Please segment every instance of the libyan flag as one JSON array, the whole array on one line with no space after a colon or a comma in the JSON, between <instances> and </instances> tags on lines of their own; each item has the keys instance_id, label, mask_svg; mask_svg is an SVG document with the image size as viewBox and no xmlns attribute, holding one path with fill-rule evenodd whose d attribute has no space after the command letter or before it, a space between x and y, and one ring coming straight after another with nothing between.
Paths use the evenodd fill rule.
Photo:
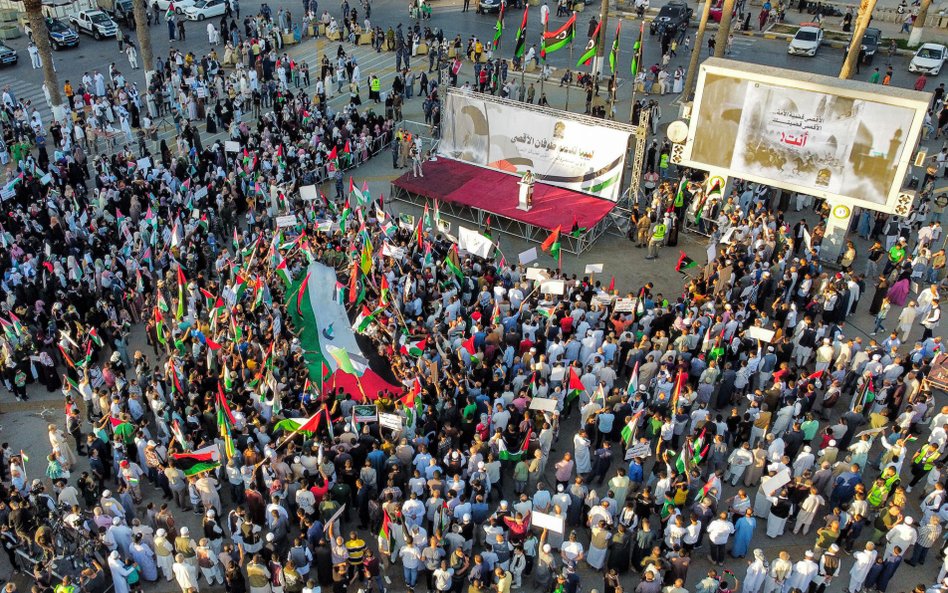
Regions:
<instances>
[{"instance_id":1,"label":"libyan flag","mask_svg":"<svg viewBox=\"0 0 948 593\"><path fill-rule=\"evenodd\" d=\"M213 470L221 465L219 460L220 456L219 450L216 446L212 445L190 453L174 454L172 456L175 466L183 471L189 477Z\"/></svg>"},{"instance_id":2,"label":"libyan flag","mask_svg":"<svg viewBox=\"0 0 948 593\"><path fill-rule=\"evenodd\" d=\"M598 39L601 25L601 21L596 27L591 37L588 41L584 52L580 57L576 65L578 67L582 65L589 65L594 57L596 56L598 45Z\"/></svg>"},{"instance_id":3,"label":"libyan flag","mask_svg":"<svg viewBox=\"0 0 948 593\"><path fill-rule=\"evenodd\" d=\"M575 32L576 14L574 13L570 19L559 29L555 31L545 32L543 38L543 53L546 54L554 52L571 44L573 40Z\"/></svg>"}]
</instances>

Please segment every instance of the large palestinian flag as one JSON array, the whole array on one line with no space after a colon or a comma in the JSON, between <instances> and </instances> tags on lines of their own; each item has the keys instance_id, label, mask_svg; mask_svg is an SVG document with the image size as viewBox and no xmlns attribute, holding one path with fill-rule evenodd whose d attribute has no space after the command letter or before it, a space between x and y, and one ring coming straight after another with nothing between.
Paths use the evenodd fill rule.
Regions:
<instances>
[{"instance_id":1,"label":"large palestinian flag","mask_svg":"<svg viewBox=\"0 0 948 593\"><path fill-rule=\"evenodd\" d=\"M344 298L342 290L337 290L338 283L335 271L330 267L313 262L302 277L294 281L288 293L287 311L294 327L298 332L311 382L324 390L342 387L357 400L362 397L357 386L361 385L368 398L374 400L379 391L387 389L397 394L402 392L402 387L390 384L369 368L367 359L362 355L346 310L348 299ZM331 375L325 379L323 372L324 365ZM340 360L343 364L347 368L340 369Z\"/></svg>"},{"instance_id":2,"label":"large palestinian flag","mask_svg":"<svg viewBox=\"0 0 948 593\"><path fill-rule=\"evenodd\" d=\"M184 472L186 476L192 476L215 469L221 465L220 460L220 452L217 446L213 445L189 453L175 454L172 455L175 466Z\"/></svg>"}]
</instances>

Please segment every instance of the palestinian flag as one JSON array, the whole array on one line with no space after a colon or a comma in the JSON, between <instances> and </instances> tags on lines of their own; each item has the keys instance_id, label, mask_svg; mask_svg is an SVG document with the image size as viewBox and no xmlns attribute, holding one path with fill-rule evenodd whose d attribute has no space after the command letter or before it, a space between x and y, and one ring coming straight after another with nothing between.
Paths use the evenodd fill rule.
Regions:
<instances>
[{"instance_id":1,"label":"palestinian flag","mask_svg":"<svg viewBox=\"0 0 948 593\"><path fill-rule=\"evenodd\" d=\"M520 449L514 452L508 451L502 439L500 441L500 447L499 456L502 461L520 461L525 453L529 450L530 438L532 434L532 430L529 427Z\"/></svg>"},{"instance_id":2,"label":"palestinian flag","mask_svg":"<svg viewBox=\"0 0 948 593\"><path fill-rule=\"evenodd\" d=\"M621 438L626 447L628 447L630 443L633 436L634 428L634 422L630 422L624 426L621 432Z\"/></svg>"},{"instance_id":3,"label":"palestinian flag","mask_svg":"<svg viewBox=\"0 0 948 593\"><path fill-rule=\"evenodd\" d=\"M389 299L390 289L388 280L386 275L383 274L381 279L380 286L380 302L383 306L387 306L389 303Z\"/></svg>"},{"instance_id":4,"label":"palestinian flag","mask_svg":"<svg viewBox=\"0 0 948 593\"><path fill-rule=\"evenodd\" d=\"M91 339L97 347L101 348L105 345L98 333L95 327L89 330L89 335Z\"/></svg>"},{"instance_id":5,"label":"palestinian flag","mask_svg":"<svg viewBox=\"0 0 948 593\"><path fill-rule=\"evenodd\" d=\"M497 21L495 25L495 31L494 36L492 41L494 52L499 48L502 35L503 31L503 21L505 10L505 3L501 2L500 8Z\"/></svg>"},{"instance_id":6,"label":"palestinian flag","mask_svg":"<svg viewBox=\"0 0 948 593\"><path fill-rule=\"evenodd\" d=\"M690 441L686 441L675 463L675 468L679 474L686 474L693 457L694 457L694 452Z\"/></svg>"},{"instance_id":7,"label":"palestinian flag","mask_svg":"<svg viewBox=\"0 0 948 593\"><path fill-rule=\"evenodd\" d=\"M165 17L167 21L169 19L175 14L175 10L174 3L170 2L167 9Z\"/></svg>"},{"instance_id":8,"label":"palestinian flag","mask_svg":"<svg viewBox=\"0 0 948 593\"><path fill-rule=\"evenodd\" d=\"M323 416L323 411L321 410L308 418L297 417L284 419L280 421L275 425L275 429L282 430L288 433L297 432L315 433L318 429L320 421Z\"/></svg>"},{"instance_id":9,"label":"palestinian flag","mask_svg":"<svg viewBox=\"0 0 948 593\"><path fill-rule=\"evenodd\" d=\"M126 442L134 438L136 430L132 424L126 421L114 417L110 417L110 422L114 436L119 436Z\"/></svg>"},{"instance_id":10,"label":"palestinian flag","mask_svg":"<svg viewBox=\"0 0 948 593\"><path fill-rule=\"evenodd\" d=\"M373 311L363 305L360 313L352 325L353 332L362 333L366 331L368 327L376 318L379 313L383 310L381 307L376 309Z\"/></svg>"},{"instance_id":11,"label":"palestinian flag","mask_svg":"<svg viewBox=\"0 0 948 593\"><path fill-rule=\"evenodd\" d=\"M212 445L190 453L174 454L172 456L175 466L183 471L188 477L211 471L221 466L219 450L216 446Z\"/></svg>"},{"instance_id":12,"label":"palestinian flag","mask_svg":"<svg viewBox=\"0 0 948 593\"><path fill-rule=\"evenodd\" d=\"M633 47L633 55L631 63L631 74L634 79L637 75L641 66L641 60L643 53L644 29L644 19L640 26L640 31L638 40L635 43Z\"/></svg>"},{"instance_id":13,"label":"palestinian flag","mask_svg":"<svg viewBox=\"0 0 948 593\"><path fill-rule=\"evenodd\" d=\"M529 5L527 4L524 8L523 18L520 27L517 31L515 39L515 48L514 53L515 57L519 58L523 56L525 49L525 44L526 30L528 19L528 9Z\"/></svg>"},{"instance_id":14,"label":"palestinian flag","mask_svg":"<svg viewBox=\"0 0 948 593\"><path fill-rule=\"evenodd\" d=\"M682 272L686 269L697 267L697 262L688 257L684 251L680 251L680 255L675 268L675 272Z\"/></svg>"},{"instance_id":15,"label":"palestinian flag","mask_svg":"<svg viewBox=\"0 0 948 593\"><path fill-rule=\"evenodd\" d=\"M538 315L546 319L549 319L553 317L555 311L554 307L538 307L536 311Z\"/></svg>"},{"instance_id":16,"label":"palestinian flag","mask_svg":"<svg viewBox=\"0 0 948 593\"><path fill-rule=\"evenodd\" d=\"M617 27L614 41L610 52L609 59L611 72L615 74L616 70L616 66L619 50L620 36L622 21L619 20Z\"/></svg>"},{"instance_id":17,"label":"palestinian flag","mask_svg":"<svg viewBox=\"0 0 948 593\"><path fill-rule=\"evenodd\" d=\"M567 46L572 44L575 33L576 15L575 12L568 21L558 30L545 32L543 38L543 48L540 55L544 58L546 54L554 52Z\"/></svg>"},{"instance_id":18,"label":"palestinian flag","mask_svg":"<svg viewBox=\"0 0 948 593\"><path fill-rule=\"evenodd\" d=\"M337 365L337 369L350 375L361 376L361 373L357 371L350 358L348 351L343 348L341 348L330 345L325 348L335 361Z\"/></svg>"},{"instance_id":19,"label":"palestinian flag","mask_svg":"<svg viewBox=\"0 0 948 593\"><path fill-rule=\"evenodd\" d=\"M638 388L639 378L639 362L636 362L631 375L628 385L627 389L627 393L630 397L636 392Z\"/></svg>"},{"instance_id":20,"label":"palestinian flag","mask_svg":"<svg viewBox=\"0 0 948 593\"><path fill-rule=\"evenodd\" d=\"M568 393L566 397L566 401L569 402L577 398L581 392L585 392L585 387L576 372L574 367L570 367L569 374Z\"/></svg>"},{"instance_id":21,"label":"palestinian flag","mask_svg":"<svg viewBox=\"0 0 948 593\"><path fill-rule=\"evenodd\" d=\"M392 540L389 517L387 512L383 511L383 520L379 535L378 533L379 547L380 551L385 552L391 552L391 538ZM503 10L503 4L501 4L501 13Z\"/></svg>"},{"instance_id":22,"label":"palestinian flag","mask_svg":"<svg viewBox=\"0 0 948 593\"><path fill-rule=\"evenodd\" d=\"M427 341L427 337L421 340L408 343L400 347L400 354L418 357L424 353Z\"/></svg>"},{"instance_id":23,"label":"palestinian flag","mask_svg":"<svg viewBox=\"0 0 948 593\"><path fill-rule=\"evenodd\" d=\"M277 274L282 280L287 288L292 285L292 279L289 273L287 262L277 250L276 255L278 262L275 268Z\"/></svg>"},{"instance_id":24,"label":"palestinian flag","mask_svg":"<svg viewBox=\"0 0 948 593\"><path fill-rule=\"evenodd\" d=\"M601 26L601 22L597 24L597 25L595 30L586 45L584 52L579 59L576 65L578 67L584 65L590 65L598 50L598 39Z\"/></svg>"},{"instance_id":25,"label":"palestinian flag","mask_svg":"<svg viewBox=\"0 0 948 593\"><path fill-rule=\"evenodd\" d=\"M699 501L709 494L717 477L717 476L713 474L709 479L704 485L698 493L695 500Z\"/></svg>"},{"instance_id":26,"label":"palestinian flag","mask_svg":"<svg viewBox=\"0 0 948 593\"><path fill-rule=\"evenodd\" d=\"M549 252L553 258L559 260L561 246L560 237L561 227L558 225L541 245L541 249L545 252Z\"/></svg>"}]
</instances>

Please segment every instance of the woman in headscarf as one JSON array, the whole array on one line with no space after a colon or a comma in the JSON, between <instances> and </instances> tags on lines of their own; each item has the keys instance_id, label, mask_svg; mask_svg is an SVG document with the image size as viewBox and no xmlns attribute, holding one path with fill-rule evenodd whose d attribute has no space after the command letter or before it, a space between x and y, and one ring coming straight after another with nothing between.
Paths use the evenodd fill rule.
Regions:
<instances>
[{"instance_id":1,"label":"woman in headscarf","mask_svg":"<svg viewBox=\"0 0 948 593\"><path fill-rule=\"evenodd\" d=\"M743 583L742 593L759 593L766 578L769 565L762 549L754 549L754 559L748 562L748 566Z\"/></svg>"},{"instance_id":2,"label":"woman in headscarf","mask_svg":"<svg viewBox=\"0 0 948 593\"><path fill-rule=\"evenodd\" d=\"M134 537L134 541L130 549L130 554L140 569L142 578L147 581L152 582L156 581L158 578L157 566L155 560L155 552L146 544L143 533L137 533Z\"/></svg>"}]
</instances>

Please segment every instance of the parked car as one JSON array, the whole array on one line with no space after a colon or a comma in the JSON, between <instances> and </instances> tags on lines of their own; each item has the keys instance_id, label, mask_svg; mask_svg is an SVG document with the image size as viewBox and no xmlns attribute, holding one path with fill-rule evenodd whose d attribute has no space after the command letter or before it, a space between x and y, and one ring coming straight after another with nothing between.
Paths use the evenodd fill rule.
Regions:
<instances>
[{"instance_id":1,"label":"parked car","mask_svg":"<svg viewBox=\"0 0 948 593\"><path fill-rule=\"evenodd\" d=\"M116 21L124 23L128 28L134 28L135 24L134 17L134 8L131 0L97 0L98 7L105 12Z\"/></svg>"},{"instance_id":2,"label":"parked car","mask_svg":"<svg viewBox=\"0 0 948 593\"><path fill-rule=\"evenodd\" d=\"M148 5L150 9L155 4L157 4L160 11L164 13L168 10L169 6L173 4L175 14L182 14L186 8L194 5L196 0L152 0Z\"/></svg>"},{"instance_id":3,"label":"parked car","mask_svg":"<svg viewBox=\"0 0 948 593\"><path fill-rule=\"evenodd\" d=\"M683 0L673 0L661 8L657 16L651 23L649 29L651 35L662 34L667 31L675 33L688 28L693 11Z\"/></svg>"},{"instance_id":4,"label":"parked car","mask_svg":"<svg viewBox=\"0 0 948 593\"><path fill-rule=\"evenodd\" d=\"M227 0L199 0L192 6L185 8L183 12L187 19L194 21L202 21L209 18L222 16L226 10L226 4Z\"/></svg>"},{"instance_id":5,"label":"parked car","mask_svg":"<svg viewBox=\"0 0 948 593\"><path fill-rule=\"evenodd\" d=\"M863 63L867 64L871 64L881 44L882 38L882 31L876 28L869 27L865 30L861 46L863 58Z\"/></svg>"},{"instance_id":6,"label":"parked car","mask_svg":"<svg viewBox=\"0 0 948 593\"><path fill-rule=\"evenodd\" d=\"M945 61L948 50L944 45L932 43L924 43L916 52L909 64L909 71L915 73L922 73L934 76L938 75Z\"/></svg>"},{"instance_id":7,"label":"parked car","mask_svg":"<svg viewBox=\"0 0 948 593\"><path fill-rule=\"evenodd\" d=\"M0 40L0 65L15 65L18 60L18 56L15 50L9 47Z\"/></svg>"},{"instance_id":8,"label":"parked car","mask_svg":"<svg viewBox=\"0 0 948 593\"><path fill-rule=\"evenodd\" d=\"M724 0L717 0L714 5L710 8L709 13L709 17L712 21L720 23L722 19L723 13L723 6ZM737 8L735 7L732 12L732 19L737 13Z\"/></svg>"},{"instance_id":9,"label":"parked car","mask_svg":"<svg viewBox=\"0 0 948 593\"><path fill-rule=\"evenodd\" d=\"M70 21L77 31L83 33L90 35L97 40L114 37L118 26L107 14L100 10L84 10L71 17Z\"/></svg>"},{"instance_id":10,"label":"parked car","mask_svg":"<svg viewBox=\"0 0 948 593\"><path fill-rule=\"evenodd\" d=\"M815 56L823 40L823 30L818 26L805 24L798 29L788 47L788 54L792 55Z\"/></svg>"},{"instance_id":11,"label":"parked car","mask_svg":"<svg viewBox=\"0 0 948 593\"><path fill-rule=\"evenodd\" d=\"M502 4L503 0L477 0L477 12L480 13L499 12Z\"/></svg>"},{"instance_id":12,"label":"parked car","mask_svg":"<svg viewBox=\"0 0 948 593\"><path fill-rule=\"evenodd\" d=\"M46 17L46 27L51 45L54 50L58 50L67 47L75 47L79 45L79 37L74 29L61 19ZM27 22L24 27L24 32L31 41L33 40L33 34L29 23Z\"/></svg>"}]
</instances>

